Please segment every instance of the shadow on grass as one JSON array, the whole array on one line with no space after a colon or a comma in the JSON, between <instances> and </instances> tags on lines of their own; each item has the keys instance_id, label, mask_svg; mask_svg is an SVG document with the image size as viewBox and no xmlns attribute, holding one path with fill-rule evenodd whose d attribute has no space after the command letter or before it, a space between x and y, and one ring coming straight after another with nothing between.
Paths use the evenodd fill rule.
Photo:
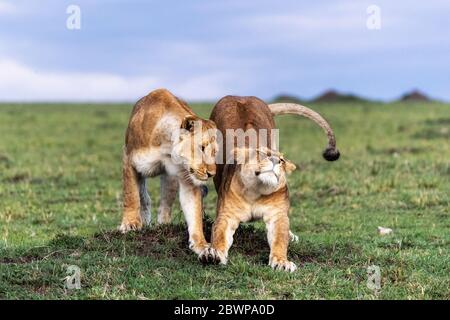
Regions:
<instances>
[{"instance_id":1,"label":"shadow on grass","mask_svg":"<svg viewBox=\"0 0 450 320\"><path fill-rule=\"evenodd\" d=\"M11 249L4 249L0 251L0 264L25 264L50 260L76 260L82 257L88 258L89 256L122 258L133 256L155 259L176 260L180 262L199 263L196 257L188 247L188 235L186 226L182 224L169 224L146 228L142 230L123 234L116 230L99 232L88 238L63 234L58 235L45 246L29 248ZM360 248L348 243L341 243L336 245L312 243L304 240L296 243L289 243L289 257L299 265L307 263L314 263L332 265L338 263L344 263L351 255L359 252ZM234 237L234 242L230 252L230 258L239 254L257 264L267 264L270 250L267 241L265 231L250 224L244 224L239 227ZM205 236L211 234L212 222L209 218L204 223Z\"/></svg>"},{"instance_id":2,"label":"shadow on grass","mask_svg":"<svg viewBox=\"0 0 450 320\"><path fill-rule=\"evenodd\" d=\"M147 227L142 230L123 234L116 230L99 232L88 238L64 234L59 234L46 245L38 247L11 249L3 249L0 255L0 263L24 264L42 260L61 258L65 256L80 256L91 253L100 253L107 256L117 257L133 255L152 259L168 259L189 260L195 256L188 247L188 234L185 224L169 224ZM268 254L269 249L264 230L258 230L249 224L238 229L235 236L235 250L243 254L254 257L259 255ZM211 235L212 221L207 218L204 222L205 235Z\"/></svg>"}]
</instances>

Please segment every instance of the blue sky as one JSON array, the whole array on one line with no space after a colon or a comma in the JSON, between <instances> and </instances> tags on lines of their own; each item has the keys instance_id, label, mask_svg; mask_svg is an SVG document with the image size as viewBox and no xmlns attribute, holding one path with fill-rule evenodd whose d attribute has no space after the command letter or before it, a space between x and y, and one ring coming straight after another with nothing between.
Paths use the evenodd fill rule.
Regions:
<instances>
[{"instance_id":1,"label":"blue sky","mask_svg":"<svg viewBox=\"0 0 450 320\"><path fill-rule=\"evenodd\" d=\"M384 100L394 99L406 91L418 88L436 98L450 100L450 0L411 1L363 0L344 1L190 0L179 1L107 0L0 0L0 101L134 101L156 88L163 87L188 100L214 100L228 94L253 95L266 99L284 93L310 98L329 88ZM81 30L66 29L67 7L73 3L81 8ZM381 9L381 30L369 30L365 24L369 16L366 10L372 3Z\"/></svg>"}]
</instances>

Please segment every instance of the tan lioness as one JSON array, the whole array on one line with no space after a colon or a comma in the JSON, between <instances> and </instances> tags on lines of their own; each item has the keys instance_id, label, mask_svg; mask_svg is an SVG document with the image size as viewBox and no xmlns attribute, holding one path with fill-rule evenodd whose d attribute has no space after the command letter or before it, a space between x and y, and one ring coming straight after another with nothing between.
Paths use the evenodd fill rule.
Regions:
<instances>
[{"instance_id":1,"label":"tan lioness","mask_svg":"<svg viewBox=\"0 0 450 320\"><path fill-rule=\"evenodd\" d=\"M262 218L266 224L268 241L270 246L269 264L272 268L293 272L297 266L286 257L290 235L288 213L290 207L288 188L286 182L286 175L294 170L295 166L277 151L269 135L262 142L259 136L258 147L252 148L246 140L243 147L236 146L237 139L230 144L235 147L230 151L222 152L227 159L230 155L235 158L233 163L223 159L224 165L217 165L217 174L214 179L216 190L218 194L217 215L212 232L211 248L207 248L198 256L202 262L227 263L228 251L233 241L233 236L240 223ZM275 128L274 115L283 114L295 114L308 117L321 126L328 135L328 146L323 155L326 160L333 161L339 159L339 153L337 149L334 134L328 123L317 113L305 107L294 104L278 104L268 105L256 97L245 97L227 96L219 101L213 109L210 119L215 122L225 141L222 146L229 146L229 136L225 133L227 129L240 129L244 132L251 130L258 132L262 130L270 131Z\"/></svg>"},{"instance_id":2,"label":"tan lioness","mask_svg":"<svg viewBox=\"0 0 450 320\"><path fill-rule=\"evenodd\" d=\"M152 92L137 102L133 109L126 133L125 144L123 156L123 218L120 228L122 232L139 229L143 226L150 223L151 215L151 201L147 192L146 177L161 176L161 199L157 219L158 223L169 223L171 219L171 209L179 187L179 199L187 223L189 235L189 246L197 254L209 246L204 237L202 222L202 207L200 186L207 182L208 178L214 176L216 171L215 156L217 148L216 137L216 126L212 121L199 118L192 111L187 104L163 88Z\"/></svg>"}]
</instances>

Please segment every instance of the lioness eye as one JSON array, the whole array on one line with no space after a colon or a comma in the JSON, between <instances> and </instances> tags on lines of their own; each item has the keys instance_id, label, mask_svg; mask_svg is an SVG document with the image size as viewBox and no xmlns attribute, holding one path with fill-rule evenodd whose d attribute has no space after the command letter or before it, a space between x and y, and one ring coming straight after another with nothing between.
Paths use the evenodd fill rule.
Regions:
<instances>
[{"instance_id":1,"label":"lioness eye","mask_svg":"<svg viewBox=\"0 0 450 320\"><path fill-rule=\"evenodd\" d=\"M202 145L201 149L203 153L205 150L205 146Z\"/></svg>"}]
</instances>

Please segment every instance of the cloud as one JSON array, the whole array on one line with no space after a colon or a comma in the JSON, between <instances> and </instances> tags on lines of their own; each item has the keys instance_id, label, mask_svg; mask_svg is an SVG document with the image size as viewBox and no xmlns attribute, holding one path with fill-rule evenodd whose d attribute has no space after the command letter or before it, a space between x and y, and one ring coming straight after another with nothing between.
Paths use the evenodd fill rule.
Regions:
<instances>
[{"instance_id":1,"label":"cloud","mask_svg":"<svg viewBox=\"0 0 450 320\"><path fill-rule=\"evenodd\" d=\"M374 3L370 0L331 2L323 0L305 3L294 0L284 0L281 5L269 0L232 0L222 3L201 1L197 3L185 2L168 13L165 2L134 1L140 6L106 5L105 1L78 0L84 14L82 31L72 32L65 29L65 3L58 0L48 0L49 4L41 8L37 2L20 0L0 0L0 6L6 3L15 5L14 14L0 16L0 100L28 101L37 100L134 100L157 87L165 87L188 100L215 99L227 94L250 95L268 98L280 92L287 92L304 96L313 96L325 88L330 87L378 97L389 97L411 86L419 87L434 95L448 96L446 75L450 69L450 62L446 55L450 46L448 34L450 30L445 18L450 1L432 0L428 2L412 1L408 3L379 0L375 3L381 7L382 29L376 31L366 29L367 6ZM176 25L170 23L173 19L180 22Z\"/></svg>"},{"instance_id":2,"label":"cloud","mask_svg":"<svg viewBox=\"0 0 450 320\"><path fill-rule=\"evenodd\" d=\"M381 10L381 30L374 31L367 28L366 23L370 14L366 11L371 2L367 1L356 2L352 1L344 1L326 5L306 6L299 10L298 6L292 9L286 8L278 9L271 12L252 12L234 19L232 23L245 34L250 34L252 43L275 47L280 46L294 50L310 52L323 52L327 50L346 54L392 50L396 50L404 48L419 47L442 44L444 35L443 28L448 29L434 20L437 13L436 8L444 8L449 5L441 3L432 10L426 8L424 4L417 3L420 9L415 6L382 1L378 3ZM414 32L414 37L407 36Z\"/></svg>"},{"instance_id":3,"label":"cloud","mask_svg":"<svg viewBox=\"0 0 450 320\"><path fill-rule=\"evenodd\" d=\"M0 15L6 14L10 14L15 12L16 11L16 7L12 4L9 2L5 2L7 1L0 0Z\"/></svg>"},{"instance_id":4,"label":"cloud","mask_svg":"<svg viewBox=\"0 0 450 320\"><path fill-rule=\"evenodd\" d=\"M251 13L234 19L232 23L244 33L250 35L252 43L273 48L283 47L292 50L323 52L325 50L351 51L374 46L373 42L366 27L367 14L363 5L344 6L331 6L324 12L318 8L306 8L301 11L297 10L256 13Z\"/></svg>"},{"instance_id":5,"label":"cloud","mask_svg":"<svg viewBox=\"0 0 450 320\"><path fill-rule=\"evenodd\" d=\"M73 72L55 72L45 71L41 72L14 60L0 58L0 101L134 101L156 88L165 87L183 98L192 100L211 99L223 95L226 91L225 83L228 79L227 75L218 73L205 75L195 75L185 78L158 76L123 76L118 74L89 72L85 73Z\"/></svg>"},{"instance_id":6,"label":"cloud","mask_svg":"<svg viewBox=\"0 0 450 320\"><path fill-rule=\"evenodd\" d=\"M192 100L211 100L223 96L227 94L227 86L224 84L229 81L230 77L225 73L218 73L212 74L195 76L190 78L186 81L177 84L171 85L174 89L176 94L187 99Z\"/></svg>"}]
</instances>

